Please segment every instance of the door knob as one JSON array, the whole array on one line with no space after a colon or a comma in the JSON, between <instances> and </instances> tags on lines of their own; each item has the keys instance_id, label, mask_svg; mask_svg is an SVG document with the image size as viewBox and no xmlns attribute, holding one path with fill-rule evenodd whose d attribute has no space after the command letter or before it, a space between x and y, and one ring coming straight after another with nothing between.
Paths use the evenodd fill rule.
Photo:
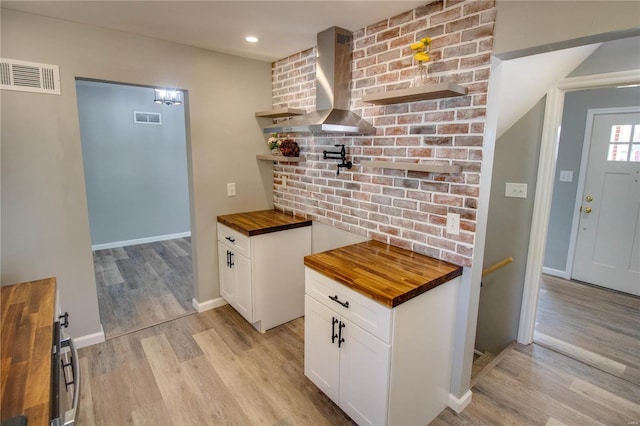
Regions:
<instances>
[{"instance_id":1,"label":"door knob","mask_svg":"<svg viewBox=\"0 0 640 426\"><path fill-rule=\"evenodd\" d=\"M584 212L588 214L589 213L591 213L592 209L589 207L585 208L584 207Z\"/></svg>"},{"instance_id":2,"label":"door knob","mask_svg":"<svg viewBox=\"0 0 640 426\"><path fill-rule=\"evenodd\" d=\"M593 197L591 196L586 196L585 199L587 202L591 202L593 201Z\"/></svg>"}]
</instances>

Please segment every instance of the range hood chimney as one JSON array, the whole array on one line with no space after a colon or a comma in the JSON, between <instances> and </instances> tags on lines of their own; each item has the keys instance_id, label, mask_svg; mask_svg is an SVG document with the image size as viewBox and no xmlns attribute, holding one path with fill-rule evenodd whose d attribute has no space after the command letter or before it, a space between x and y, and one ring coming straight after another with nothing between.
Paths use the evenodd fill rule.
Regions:
<instances>
[{"instance_id":1,"label":"range hood chimney","mask_svg":"<svg viewBox=\"0 0 640 426\"><path fill-rule=\"evenodd\" d=\"M292 119L264 129L264 133L289 133L300 132L323 133L375 134L376 130L371 124L349 110L351 100L349 86L351 78L352 43L352 32L338 27L332 27L317 34L316 88L316 111Z\"/></svg>"}]
</instances>

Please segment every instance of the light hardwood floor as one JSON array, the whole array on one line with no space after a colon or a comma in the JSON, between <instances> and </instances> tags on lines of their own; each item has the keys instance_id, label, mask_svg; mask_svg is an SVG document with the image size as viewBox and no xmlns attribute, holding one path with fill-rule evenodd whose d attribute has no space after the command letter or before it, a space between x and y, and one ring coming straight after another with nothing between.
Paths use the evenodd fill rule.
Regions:
<instances>
[{"instance_id":1,"label":"light hardwood floor","mask_svg":"<svg viewBox=\"0 0 640 426\"><path fill-rule=\"evenodd\" d=\"M625 379L640 385L640 298L611 290L544 275L542 280L537 311L534 341L538 343Z\"/></svg>"},{"instance_id":2,"label":"light hardwood floor","mask_svg":"<svg viewBox=\"0 0 640 426\"><path fill-rule=\"evenodd\" d=\"M109 340L104 343L80 350L80 363L83 379L78 425L212 425L216 424L327 425L352 424L351 420L303 375L304 319L300 318L260 334L228 305L214 310L191 315ZM535 344L529 346L513 345L501 356L497 365L483 376L474 387L473 401L460 416L447 409L432 423L462 425L629 424L640 419L639 386Z\"/></svg>"},{"instance_id":3,"label":"light hardwood floor","mask_svg":"<svg viewBox=\"0 0 640 426\"><path fill-rule=\"evenodd\" d=\"M110 338L179 317L196 311L192 308L193 288L193 281L190 237L110 249L98 250L93 253L100 317L106 337Z\"/></svg>"}]
</instances>

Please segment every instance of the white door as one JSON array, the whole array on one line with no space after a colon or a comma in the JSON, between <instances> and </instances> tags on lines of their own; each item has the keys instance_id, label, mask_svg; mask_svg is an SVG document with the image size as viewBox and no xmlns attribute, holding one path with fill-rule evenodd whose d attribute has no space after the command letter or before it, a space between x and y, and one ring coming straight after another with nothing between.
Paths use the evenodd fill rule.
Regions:
<instances>
[{"instance_id":1,"label":"white door","mask_svg":"<svg viewBox=\"0 0 640 426\"><path fill-rule=\"evenodd\" d=\"M244 318L251 323L254 323L253 309L251 261L248 258L237 252L231 251L231 267L235 274L236 287L237 291L236 304L235 308Z\"/></svg>"},{"instance_id":2,"label":"white door","mask_svg":"<svg viewBox=\"0 0 640 426\"><path fill-rule=\"evenodd\" d=\"M339 403L339 382L340 378L339 363L339 350L337 341L339 316L331 310L306 294L305 299L305 325L304 354L304 373L310 380L337 404Z\"/></svg>"},{"instance_id":3,"label":"white door","mask_svg":"<svg viewBox=\"0 0 640 426\"><path fill-rule=\"evenodd\" d=\"M572 278L631 294L640 295L640 233L639 229L640 197L640 112L612 113L594 115L592 128L588 162L581 207Z\"/></svg>"},{"instance_id":4,"label":"white door","mask_svg":"<svg viewBox=\"0 0 640 426\"><path fill-rule=\"evenodd\" d=\"M237 291L234 271L229 267L229 254L231 251L228 247L221 242L218 242L218 267L219 271L220 293L221 295L229 304L234 305L237 297Z\"/></svg>"},{"instance_id":5,"label":"white door","mask_svg":"<svg viewBox=\"0 0 640 426\"><path fill-rule=\"evenodd\" d=\"M341 334L345 341L341 343L340 354L340 401L339 405L358 425L378 425L387 424L389 378L390 364L390 346L348 320L342 319L343 326Z\"/></svg>"}]
</instances>

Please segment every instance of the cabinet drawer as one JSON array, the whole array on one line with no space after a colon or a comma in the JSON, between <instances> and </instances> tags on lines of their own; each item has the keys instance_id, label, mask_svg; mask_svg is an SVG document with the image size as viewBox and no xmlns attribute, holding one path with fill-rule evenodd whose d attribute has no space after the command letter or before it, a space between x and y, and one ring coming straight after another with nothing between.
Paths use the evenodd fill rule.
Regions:
<instances>
[{"instance_id":1,"label":"cabinet drawer","mask_svg":"<svg viewBox=\"0 0 640 426\"><path fill-rule=\"evenodd\" d=\"M227 226L217 222L217 227L218 241L222 242L228 246L234 248L238 252L249 258L251 257L250 248L250 238L234 230Z\"/></svg>"},{"instance_id":2,"label":"cabinet drawer","mask_svg":"<svg viewBox=\"0 0 640 426\"><path fill-rule=\"evenodd\" d=\"M305 289L307 294L323 304L385 342L390 344L390 336L392 328L392 311L387 307L317 272L309 267L305 267ZM348 307L344 306L348 301Z\"/></svg>"}]
</instances>

